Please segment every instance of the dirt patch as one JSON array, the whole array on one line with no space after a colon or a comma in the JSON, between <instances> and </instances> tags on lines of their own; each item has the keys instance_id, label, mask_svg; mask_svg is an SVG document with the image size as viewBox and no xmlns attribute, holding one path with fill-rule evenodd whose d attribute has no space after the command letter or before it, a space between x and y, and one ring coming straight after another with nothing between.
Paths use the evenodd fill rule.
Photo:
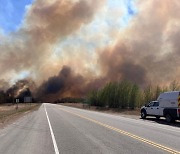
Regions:
<instances>
[{"instance_id":1,"label":"dirt patch","mask_svg":"<svg viewBox=\"0 0 180 154\"><path fill-rule=\"evenodd\" d=\"M133 109L135 110L129 109L118 109L108 108L102 107L90 106L86 104L78 103L62 103L61 105L72 107L83 109L95 111L99 111L100 112L112 114L124 116L139 119L140 117L140 109Z\"/></svg>"},{"instance_id":2,"label":"dirt patch","mask_svg":"<svg viewBox=\"0 0 180 154\"><path fill-rule=\"evenodd\" d=\"M32 111L37 110L40 106L42 104L19 104L18 106L18 110L16 105L8 104L2 104L4 105L0 105L0 129L1 129L8 125L9 124L13 123L13 122L26 114L27 114Z\"/></svg>"}]
</instances>

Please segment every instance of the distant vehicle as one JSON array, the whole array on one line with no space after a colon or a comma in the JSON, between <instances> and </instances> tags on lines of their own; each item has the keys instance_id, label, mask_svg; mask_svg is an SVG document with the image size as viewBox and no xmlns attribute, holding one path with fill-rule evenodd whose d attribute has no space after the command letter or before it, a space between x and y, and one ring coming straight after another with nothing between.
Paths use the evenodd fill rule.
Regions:
<instances>
[{"instance_id":1,"label":"distant vehicle","mask_svg":"<svg viewBox=\"0 0 180 154\"><path fill-rule=\"evenodd\" d=\"M142 119L145 119L147 115L148 116L155 116L158 120L161 117L165 117L167 122L172 122L176 120L180 120L180 91L174 91L170 92L167 92L161 93L156 101L152 101L148 104L142 107L141 108L141 115Z\"/></svg>"}]
</instances>

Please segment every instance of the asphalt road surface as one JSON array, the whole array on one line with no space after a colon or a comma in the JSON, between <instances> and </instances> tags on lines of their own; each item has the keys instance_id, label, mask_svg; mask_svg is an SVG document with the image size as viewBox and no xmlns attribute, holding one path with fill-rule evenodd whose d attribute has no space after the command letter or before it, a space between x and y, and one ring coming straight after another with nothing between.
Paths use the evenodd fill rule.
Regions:
<instances>
[{"instance_id":1,"label":"asphalt road surface","mask_svg":"<svg viewBox=\"0 0 180 154\"><path fill-rule=\"evenodd\" d=\"M0 154L56 154L60 153L65 154L97 154L101 153L106 154L150 154L173 153L180 153L180 128L168 125L160 124L148 120L134 119L92 111L83 110L59 105L43 104L38 111L35 111L23 117L14 123L4 129L0 130Z\"/></svg>"}]
</instances>

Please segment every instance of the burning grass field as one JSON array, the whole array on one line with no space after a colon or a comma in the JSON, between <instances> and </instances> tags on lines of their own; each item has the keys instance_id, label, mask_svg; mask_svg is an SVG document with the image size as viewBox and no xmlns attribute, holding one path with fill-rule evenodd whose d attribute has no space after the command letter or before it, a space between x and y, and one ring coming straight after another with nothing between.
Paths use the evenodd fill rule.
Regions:
<instances>
[{"instance_id":1,"label":"burning grass field","mask_svg":"<svg viewBox=\"0 0 180 154\"><path fill-rule=\"evenodd\" d=\"M18 104L18 109L16 103L15 105L9 104L4 104L0 105L0 129L16 120L25 114L26 114L31 111L33 111L37 109L38 109L41 104L37 104L35 103L31 104L27 103L29 104Z\"/></svg>"}]
</instances>

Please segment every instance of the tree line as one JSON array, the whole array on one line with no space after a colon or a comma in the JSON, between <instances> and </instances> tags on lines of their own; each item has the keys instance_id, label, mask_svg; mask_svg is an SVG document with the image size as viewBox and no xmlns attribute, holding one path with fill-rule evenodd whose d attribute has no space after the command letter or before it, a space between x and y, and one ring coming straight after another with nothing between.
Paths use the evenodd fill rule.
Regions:
<instances>
[{"instance_id":1,"label":"tree line","mask_svg":"<svg viewBox=\"0 0 180 154\"><path fill-rule=\"evenodd\" d=\"M114 82L110 82L108 83L103 87L97 90L94 90L89 93L87 97L87 102L89 105L102 107L115 108L120 108L122 109L127 108L132 109L139 108L146 103L150 102L148 101L156 100L160 93L167 91L171 91L180 90L180 86L177 81L175 81L171 82L169 86L164 86L164 87L148 85L147 87L143 88L134 83L129 81L123 80L124 81Z\"/></svg>"}]
</instances>

